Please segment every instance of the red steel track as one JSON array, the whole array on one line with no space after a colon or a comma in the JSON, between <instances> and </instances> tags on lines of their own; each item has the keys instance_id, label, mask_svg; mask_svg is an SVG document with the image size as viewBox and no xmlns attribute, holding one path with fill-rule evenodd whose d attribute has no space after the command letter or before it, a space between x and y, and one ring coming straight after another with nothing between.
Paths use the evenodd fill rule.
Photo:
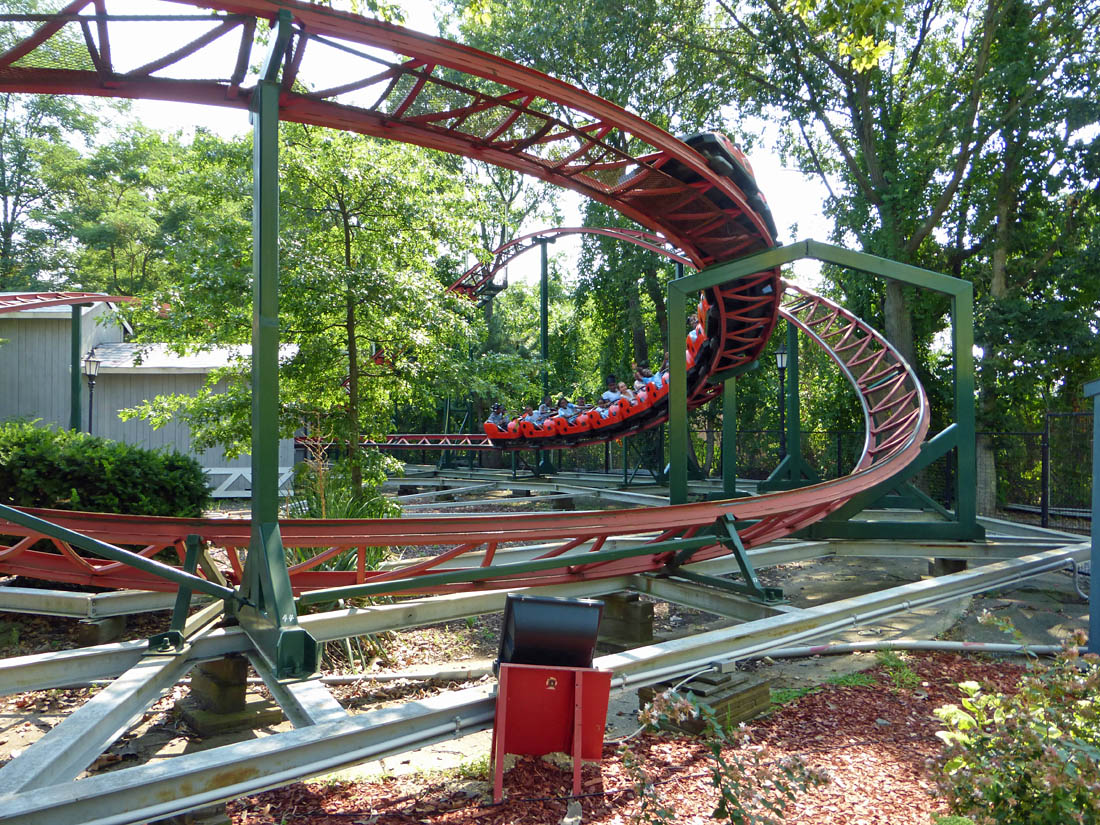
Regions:
<instances>
[{"instance_id":1,"label":"red steel track","mask_svg":"<svg viewBox=\"0 0 1100 825\"><path fill-rule=\"evenodd\" d=\"M483 294L497 273L513 260L538 245L541 239L572 234L593 234L631 243L685 264L690 264L688 260L670 251L664 238L656 234L639 230L620 228L577 227L561 227L532 233L514 239L495 249L491 263L474 265L449 287L449 291L457 292L471 298L477 298Z\"/></svg>"},{"instance_id":2,"label":"red steel track","mask_svg":"<svg viewBox=\"0 0 1100 825\"><path fill-rule=\"evenodd\" d=\"M105 295L101 293L71 292L40 292L38 293L24 293L0 295L0 314L16 312L33 309L59 306L88 304L103 302L118 303L135 301L135 297Z\"/></svg>"},{"instance_id":3,"label":"red steel track","mask_svg":"<svg viewBox=\"0 0 1100 825\"><path fill-rule=\"evenodd\" d=\"M606 204L661 235L699 269L774 245L766 227L731 180L711 171L703 157L666 132L616 106L535 71L458 44L321 7L272 0L180 1L216 11L177 25L161 21L163 58L128 67L113 40L109 0L75 0L59 13L24 26L24 39L0 56L0 91L152 98L247 108L252 91L242 85L251 59L255 26L285 9L294 15L295 35L284 67L281 118L395 139L495 163L573 189ZM850 475L797 490L751 498L637 510L346 521L287 520L280 527L286 547L314 549L308 560L290 567L295 591L363 582L393 582L393 592L430 592L556 583L656 569L670 559L670 551L659 549L626 559L587 563L572 553L555 569L453 585L417 586L415 576L447 571L456 557L476 552L482 567L491 567L497 549L507 543L553 542L544 558L555 558L584 546L597 552L609 537L658 531L647 543L696 535L725 514L750 523L738 532L746 548L762 544L821 519L860 492L891 477L917 456L928 427L928 401L912 370L880 335L838 305L781 283L775 269L708 290L707 302L718 313L704 325L710 347L688 388L690 405L700 403L720 390L705 378L756 359L773 329L783 295L782 314L825 350L850 380L864 410L867 439ZM35 510L34 514L98 539L153 554L173 547L181 555L184 537L192 532L224 550L228 575L239 582L251 524L242 520L161 518ZM104 586L172 590L174 586L120 564L83 556L63 542L50 540L46 551L36 546L42 536L13 525L0 527L0 572ZM368 571L364 565L367 547L444 549L394 571ZM358 569L332 572L315 569L326 560L351 549L358 555ZM72 49L51 50L50 38L67 34L86 44L86 60L73 60ZM337 86L319 56L355 60L360 68L343 70ZM180 61L200 55L208 77L181 76ZM234 45L221 65L205 50L232 37ZM699 561L729 552L717 543L693 555Z\"/></svg>"}]
</instances>

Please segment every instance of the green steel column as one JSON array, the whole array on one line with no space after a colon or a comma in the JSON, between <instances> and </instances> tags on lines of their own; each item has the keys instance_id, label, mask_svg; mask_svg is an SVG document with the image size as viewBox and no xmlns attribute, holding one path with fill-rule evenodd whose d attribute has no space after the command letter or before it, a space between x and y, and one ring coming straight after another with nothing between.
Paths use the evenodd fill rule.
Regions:
<instances>
[{"instance_id":1,"label":"green steel column","mask_svg":"<svg viewBox=\"0 0 1100 825\"><path fill-rule=\"evenodd\" d=\"M241 590L253 604L239 609L239 621L259 651L281 678L307 676L316 671L319 651L314 639L297 624L297 616L278 521L278 485L279 421L278 376L279 332L278 328L279 224L278 134L280 85L276 79L291 35L291 14L282 9L275 24L277 30L251 101L254 136L253 161L253 283L251 457L252 484L251 537Z\"/></svg>"},{"instance_id":2,"label":"green steel column","mask_svg":"<svg viewBox=\"0 0 1100 825\"><path fill-rule=\"evenodd\" d=\"M1093 397L1093 435L1091 519L1091 549L1090 562L1091 566L1090 587L1089 634L1088 648L1091 653L1100 654L1100 575L1096 574L1100 566L1100 379L1087 383L1084 389L1086 397Z\"/></svg>"},{"instance_id":3,"label":"green steel column","mask_svg":"<svg viewBox=\"0 0 1100 825\"><path fill-rule=\"evenodd\" d=\"M70 419L69 428L78 432L81 428L82 357L82 305L73 305L71 309L71 354L70 377L71 384L70 393Z\"/></svg>"},{"instance_id":4,"label":"green steel column","mask_svg":"<svg viewBox=\"0 0 1100 825\"><path fill-rule=\"evenodd\" d=\"M737 458L736 454L737 430L737 404L736 379L726 379L723 385L723 397L722 406L723 412L722 435L722 463L723 491L726 496L731 497L737 494L736 485Z\"/></svg>"},{"instance_id":5,"label":"green steel column","mask_svg":"<svg viewBox=\"0 0 1100 825\"><path fill-rule=\"evenodd\" d=\"M955 418L958 430L956 489L956 518L960 524L970 526L976 525L977 470L976 458L975 370L973 352L973 284L961 281L959 292L953 298L953 355L955 367Z\"/></svg>"},{"instance_id":6,"label":"green steel column","mask_svg":"<svg viewBox=\"0 0 1100 825\"><path fill-rule=\"evenodd\" d=\"M261 525L271 524L277 532L278 504L278 351L279 343L278 320L278 108L279 84L262 80L254 91L254 133L253 280L251 454L253 532Z\"/></svg>"},{"instance_id":7,"label":"green steel column","mask_svg":"<svg viewBox=\"0 0 1100 825\"><path fill-rule=\"evenodd\" d=\"M793 469L793 481L799 482L802 463L799 386L799 340L797 326L787 321L786 347L787 351L787 370L785 392L787 428L787 446L788 460Z\"/></svg>"},{"instance_id":8,"label":"green steel column","mask_svg":"<svg viewBox=\"0 0 1100 825\"><path fill-rule=\"evenodd\" d=\"M681 504L687 501L687 473L688 428L686 378L686 361L683 348L686 332L686 295L679 282L684 276L682 264L677 263L676 270L677 279L668 283L667 300L669 356L669 480L669 504Z\"/></svg>"},{"instance_id":9,"label":"green steel column","mask_svg":"<svg viewBox=\"0 0 1100 825\"><path fill-rule=\"evenodd\" d=\"M542 360L542 390L544 398L549 392L548 373L549 346L548 333L548 257L547 244L554 242L552 238L540 238L536 240L540 244L541 262L540 285L540 352ZM549 451L536 450L536 473L541 474L552 474L557 471L551 460Z\"/></svg>"}]
</instances>

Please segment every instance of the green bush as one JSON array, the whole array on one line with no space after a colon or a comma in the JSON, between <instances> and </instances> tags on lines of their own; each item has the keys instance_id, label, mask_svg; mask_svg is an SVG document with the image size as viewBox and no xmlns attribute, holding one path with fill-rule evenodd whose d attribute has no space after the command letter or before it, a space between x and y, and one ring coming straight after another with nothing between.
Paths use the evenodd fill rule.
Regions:
<instances>
[{"instance_id":1,"label":"green bush","mask_svg":"<svg viewBox=\"0 0 1100 825\"><path fill-rule=\"evenodd\" d=\"M177 451L150 450L74 431L37 426L30 422L0 423L0 503L16 506L130 514L190 517L201 516L210 497L205 473L195 459Z\"/></svg>"},{"instance_id":2,"label":"green bush","mask_svg":"<svg viewBox=\"0 0 1100 825\"><path fill-rule=\"evenodd\" d=\"M1100 823L1100 666L1096 654L1078 656L1076 647L1068 648L1050 665L1039 665L1022 679L1020 691L1014 695L987 694L975 681L959 684L965 695L960 704L939 708L935 714L950 727L938 733L947 745L940 761L944 773L938 781L953 813L968 816L980 825L1061 825L1065 823ZM1084 635L1079 632L1074 643L1083 645Z\"/></svg>"}]
</instances>

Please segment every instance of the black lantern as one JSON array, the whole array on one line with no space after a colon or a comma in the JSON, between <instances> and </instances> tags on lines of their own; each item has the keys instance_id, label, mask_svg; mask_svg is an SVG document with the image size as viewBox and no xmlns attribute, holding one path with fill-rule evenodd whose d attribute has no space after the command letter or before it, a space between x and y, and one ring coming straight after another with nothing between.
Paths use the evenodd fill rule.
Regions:
<instances>
[{"instance_id":1,"label":"black lantern","mask_svg":"<svg viewBox=\"0 0 1100 825\"><path fill-rule=\"evenodd\" d=\"M788 354L785 345L780 345L775 352L777 366L779 375L778 390L779 412L779 457L781 461L787 454L786 443L785 410L786 404L786 395L785 378Z\"/></svg>"},{"instance_id":2,"label":"black lantern","mask_svg":"<svg viewBox=\"0 0 1100 825\"><path fill-rule=\"evenodd\" d=\"M88 405L88 433L92 434L93 412L93 402L94 388L101 360L90 354L84 361L84 372L87 378L89 391L88 396L89 400Z\"/></svg>"}]
</instances>

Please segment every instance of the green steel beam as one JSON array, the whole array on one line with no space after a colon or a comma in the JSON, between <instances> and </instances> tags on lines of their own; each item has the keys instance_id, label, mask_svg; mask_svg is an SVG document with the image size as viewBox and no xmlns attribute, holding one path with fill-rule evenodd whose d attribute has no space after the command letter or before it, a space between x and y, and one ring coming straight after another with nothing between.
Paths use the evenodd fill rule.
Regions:
<instances>
[{"instance_id":1,"label":"green steel beam","mask_svg":"<svg viewBox=\"0 0 1100 825\"><path fill-rule=\"evenodd\" d=\"M826 520L818 523L823 530L828 525L847 519L870 507L885 495L899 486L902 481L928 467L935 461L957 446L957 424L952 424L921 445L921 451L917 458L900 473L856 495Z\"/></svg>"},{"instance_id":2,"label":"green steel beam","mask_svg":"<svg viewBox=\"0 0 1100 825\"><path fill-rule=\"evenodd\" d=\"M728 497L737 496L737 457L736 453L737 437L737 402L736 379L731 379L724 382L722 401L723 418L722 427L722 463L723 493Z\"/></svg>"},{"instance_id":3,"label":"green steel beam","mask_svg":"<svg viewBox=\"0 0 1100 825\"><path fill-rule=\"evenodd\" d=\"M81 363L82 359L82 305L72 305L71 310L71 347L70 370L70 419L69 428L76 431L80 431L82 418L81 409L82 377Z\"/></svg>"},{"instance_id":4,"label":"green steel beam","mask_svg":"<svg viewBox=\"0 0 1100 825\"><path fill-rule=\"evenodd\" d=\"M1084 388L1085 396L1093 398L1093 436L1091 517L1090 594L1089 631L1088 649L1090 653L1100 654L1100 575L1096 574L1100 566L1100 380L1095 380L1086 384Z\"/></svg>"},{"instance_id":5,"label":"green steel beam","mask_svg":"<svg viewBox=\"0 0 1100 825\"><path fill-rule=\"evenodd\" d=\"M541 373L543 398L549 394L548 366L549 358L549 328L548 315L549 311L548 262L548 244L554 242L554 238L546 237L535 239L540 246L541 259L540 282L540 351L542 362ZM537 474L556 474L556 469L551 460L550 451L536 450L535 465Z\"/></svg>"},{"instance_id":6,"label":"green steel beam","mask_svg":"<svg viewBox=\"0 0 1100 825\"><path fill-rule=\"evenodd\" d=\"M972 541L984 538L984 531L979 527L980 535L976 535L972 527L956 521L890 521L886 520L864 521L855 520L843 521L827 520L812 525L794 535L810 539L855 539L939 540Z\"/></svg>"},{"instance_id":7,"label":"green steel beam","mask_svg":"<svg viewBox=\"0 0 1100 825\"><path fill-rule=\"evenodd\" d=\"M556 569L568 564L577 566L624 559L631 557L684 550L697 550L718 543L713 534L709 536L640 545L614 550L581 553L529 561L495 564L489 567L470 568L374 583L369 583L312 591L299 595L298 602L303 605L330 602L343 599L387 594L402 590L415 591L441 585L458 584Z\"/></svg>"},{"instance_id":8,"label":"green steel beam","mask_svg":"<svg viewBox=\"0 0 1100 825\"><path fill-rule=\"evenodd\" d=\"M238 611L238 620L258 650L279 677L306 677L317 670L319 650L314 639L299 626L278 521L279 396L278 385L279 331L278 326L279 222L278 134L280 85L277 78L292 32L290 11L281 9L274 25L276 31L251 100L253 131L253 281L251 461L252 476L251 535L241 589L253 604Z\"/></svg>"},{"instance_id":9,"label":"green steel beam","mask_svg":"<svg viewBox=\"0 0 1100 825\"><path fill-rule=\"evenodd\" d=\"M952 343L954 358L955 423L951 427L957 448L956 501L955 517L968 539L985 536L976 518L976 417L974 397L973 324L973 286L966 281L881 257L811 240L804 240L712 266L690 276L683 276L681 268L676 279L668 284L669 343L686 334L683 328L687 295L764 270L807 258L895 280L948 295L952 300ZM678 364L680 359L670 359L669 423L670 427L670 503L682 503L687 499L686 367ZM918 471L912 465L885 485L878 485L876 499ZM834 515L829 523L835 525L843 512L851 510L850 505ZM864 493L858 500L869 501Z\"/></svg>"},{"instance_id":10,"label":"green steel beam","mask_svg":"<svg viewBox=\"0 0 1100 825\"><path fill-rule=\"evenodd\" d=\"M669 353L669 413L668 417L669 433L669 464L668 473L669 501L671 505L687 503L687 451L689 447L688 433L686 361L677 343L686 339L686 290L683 281L692 281L700 275L683 277L683 264L677 263L677 279L669 282L667 289L667 305Z\"/></svg>"},{"instance_id":11,"label":"green steel beam","mask_svg":"<svg viewBox=\"0 0 1100 825\"><path fill-rule=\"evenodd\" d=\"M7 521L36 531L46 536L57 539L106 559L123 563L142 571L221 599L243 601L242 597L231 589L116 546L100 541L5 505L0 505L0 518Z\"/></svg>"},{"instance_id":12,"label":"green steel beam","mask_svg":"<svg viewBox=\"0 0 1100 825\"><path fill-rule=\"evenodd\" d=\"M786 385L783 392L786 409L786 454L767 479L758 484L758 492L792 489L820 481L817 471L805 462L802 450L800 412L799 340L797 326L787 321L786 326L786 348L787 352Z\"/></svg>"}]
</instances>

